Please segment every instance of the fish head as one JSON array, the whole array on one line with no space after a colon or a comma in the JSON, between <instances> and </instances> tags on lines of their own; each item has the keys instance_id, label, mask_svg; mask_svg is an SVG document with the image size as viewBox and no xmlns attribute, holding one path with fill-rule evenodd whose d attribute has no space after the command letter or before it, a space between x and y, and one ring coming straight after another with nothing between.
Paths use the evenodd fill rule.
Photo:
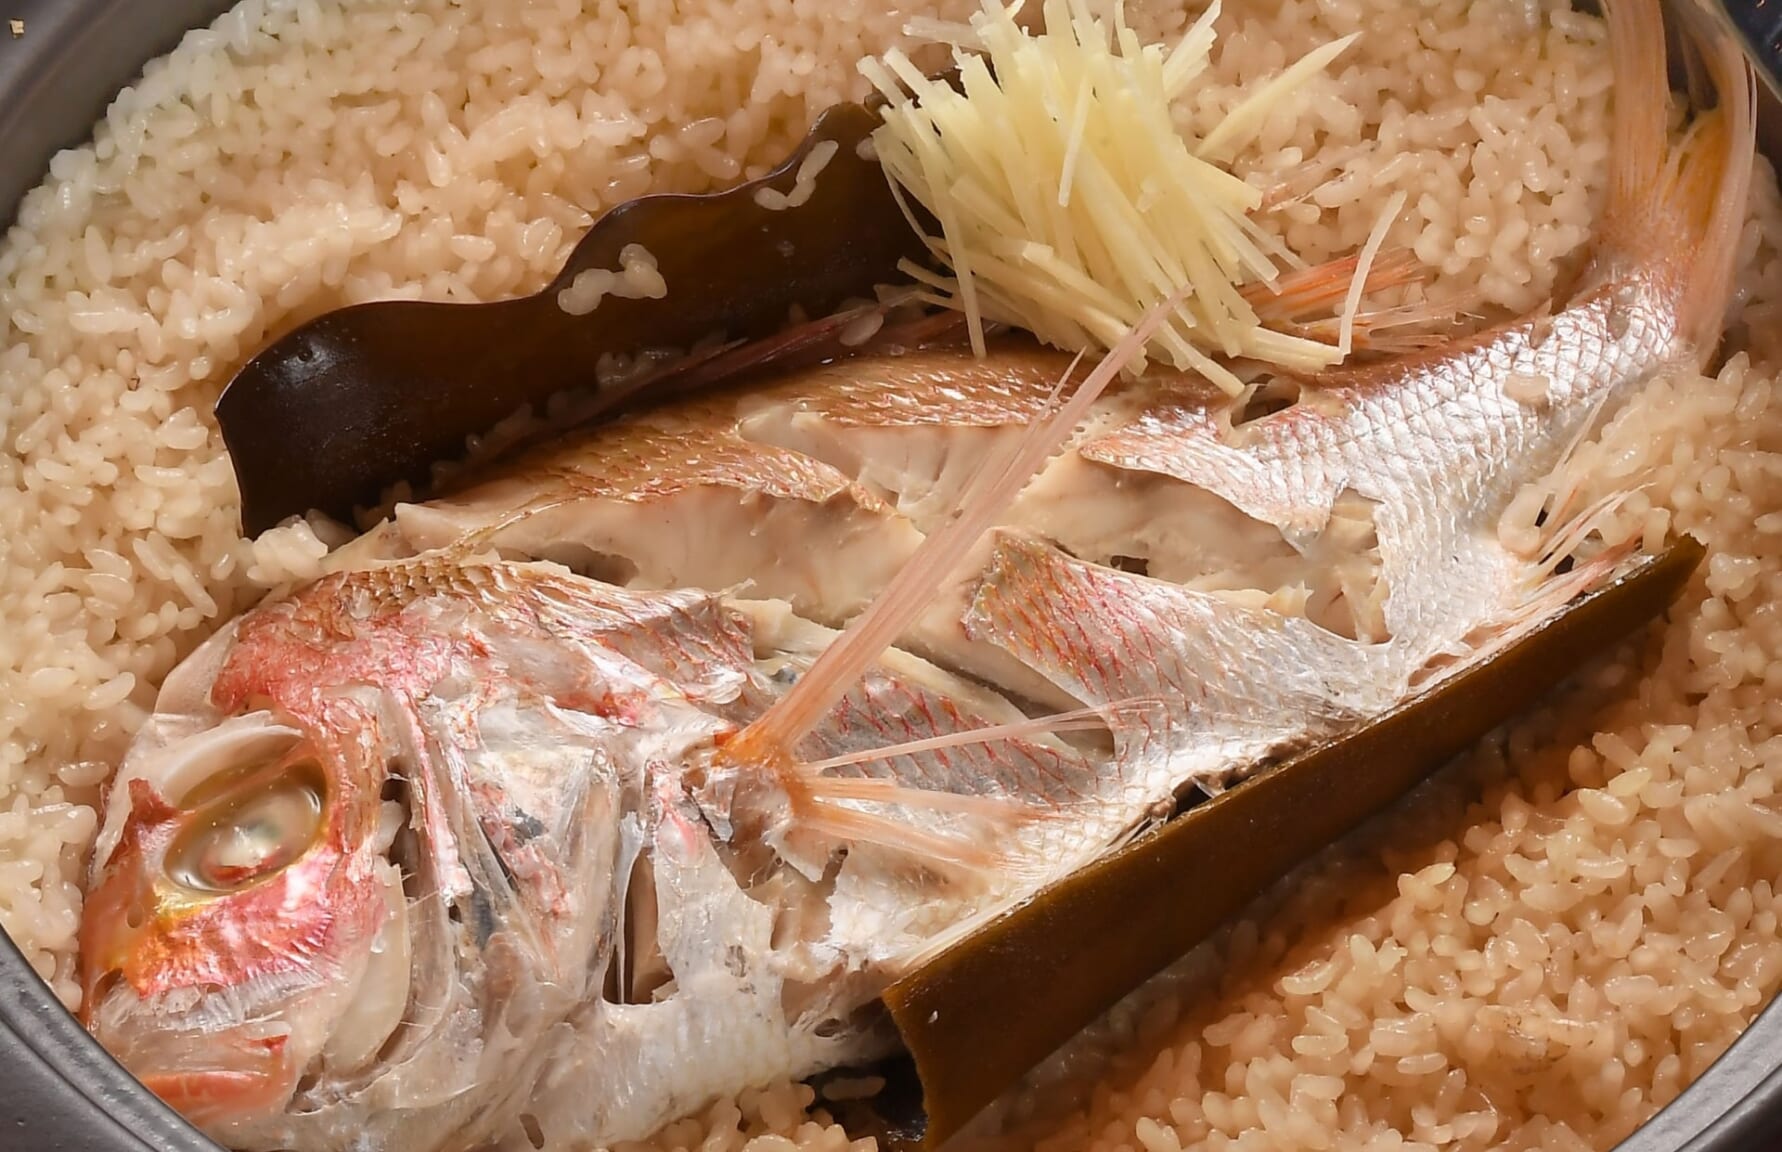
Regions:
<instances>
[{"instance_id":1,"label":"fish head","mask_svg":"<svg viewBox=\"0 0 1782 1152\"><path fill-rule=\"evenodd\" d=\"M594 658L567 657L516 592L491 591L460 568L416 565L333 576L251 612L209 640L173 671L111 786L88 886L80 945L85 1023L140 1080L223 1144L260 1147L336 1146L381 1124L401 1125L401 1148L498 1123L549 1053L549 1036L600 987L629 864L623 771L648 694Z\"/></svg>"},{"instance_id":2,"label":"fish head","mask_svg":"<svg viewBox=\"0 0 1782 1152\"><path fill-rule=\"evenodd\" d=\"M168 1103L208 1130L221 1131L283 1110L306 1072L320 1060L339 1067L366 1063L400 1024L409 989L402 874L387 858L398 821L381 797L390 769L364 700L348 691L307 712L271 706L224 716L203 700L180 700L185 683L169 682L177 706L150 719L113 787L81 926L82 1017L101 1042Z\"/></svg>"}]
</instances>

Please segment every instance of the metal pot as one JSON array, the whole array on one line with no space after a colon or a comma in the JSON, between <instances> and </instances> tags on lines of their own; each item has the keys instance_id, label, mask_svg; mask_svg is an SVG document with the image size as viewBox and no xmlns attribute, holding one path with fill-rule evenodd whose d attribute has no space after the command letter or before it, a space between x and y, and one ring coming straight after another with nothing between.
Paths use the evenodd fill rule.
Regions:
<instances>
[{"instance_id":1,"label":"metal pot","mask_svg":"<svg viewBox=\"0 0 1782 1152\"><path fill-rule=\"evenodd\" d=\"M21 37L0 26L0 221L10 220L21 195L40 180L54 151L85 140L114 94L150 59L172 49L187 29L204 26L228 8L232 0L14 0L0 18L24 21ZM218 1152L217 1148L134 1080L68 1014L5 936L0 932L0 1150L7 1152ZM1624 1143L1615 1152L1771 1152L1782 1147L1782 1000L1755 1021L1733 1047L1685 1093ZM1726 0L1725 10L1765 69L1772 91L1782 91L1782 4L1774 0ZM1782 115L1769 121L1766 149L1782 163Z\"/></svg>"}]
</instances>

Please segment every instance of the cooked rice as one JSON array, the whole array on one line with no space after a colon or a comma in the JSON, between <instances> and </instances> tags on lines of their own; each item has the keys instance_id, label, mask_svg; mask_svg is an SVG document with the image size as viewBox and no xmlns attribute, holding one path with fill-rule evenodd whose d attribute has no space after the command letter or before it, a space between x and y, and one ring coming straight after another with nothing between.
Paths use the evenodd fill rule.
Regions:
<instances>
[{"instance_id":1,"label":"cooked rice","mask_svg":"<svg viewBox=\"0 0 1782 1152\"><path fill-rule=\"evenodd\" d=\"M223 379L270 337L338 303L394 296L477 301L540 289L600 209L648 190L697 190L760 174L784 157L823 106L862 91L853 62L894 42L907 15L959 21L969 0L932 0L889 13L878 0L690 0L656 3L248 0L122 92L89 147L59 155L0 252L0 587L0 922L69 1004L82 867L99 786L175 660L270 584L315 572L336 535L325 522L241 540L233 478L208 412ZM1024 1103L1007 1120L1046 1149L1594 1148L1612 1144L1699 1074L1782 982L1775 886L1782 867L1782 614L1782 416L1773 415L1782 309L1782 215L1770 169L1760 165L1758 218L1747 233L1749 348L1713 377L1654 385L1579 457L1600 486L1645 485L1605 529L1658 543L1669 529L1695 533L1713 554L1667 628L1597 667L1566 699L1482 748L1360 839L1329 852L1233 928L1092 1028L1058 1067L1077 1095L1048 1091L1043 1115ZM1394 190L1409 200L1391 235L1439 273L1432 291L1508 310L1536 305L1587 235L1604 172L1609 75L1600 22L1555 5L1501 0L1258 0L1228 5L1212 79L1182 114L1203 132L1254 82L1332 36L1365 34L1292 115L1273 115L1238 167L1289 202L1274 215L1288 244L1313 261L1358 248ZM779 1085L670 1126L649 1147L844 1152L850 1144L801 1087ZM1160 0L1133 18L1148 35L1180 33L1187 16Z\"/></svg>"},{"instance_id":2,"label":"cooked rice","mask_svg":"<svg viewBox=\"0 0 1782 1152\"><path fill-rule=\"evenodd\" d=\"M583 270L574 277L569 285L558 293L558 305L565 313L575 316L583 316L593 312L605 296L612 296L633 299L661 299L667 295L667 285L658 268L656 258L641 244L628 244L621 249L619 271L597 268Z\"/></svg>"},{"instance_id":3,"label":"cooked rice","mask_svg":"<svg viewBox=\"0 0 1782 1152\"><path fill-rule=\"evenodd\" d=\"M802 206L814 194L818 177L839 150L838 142L831 140L823 140L815 145L800 163L794 175L794 185L790 191L784 193L766 186L755 190L754 199L759 206L772 211L781 211Z\"/></svg>"}]
</instances>

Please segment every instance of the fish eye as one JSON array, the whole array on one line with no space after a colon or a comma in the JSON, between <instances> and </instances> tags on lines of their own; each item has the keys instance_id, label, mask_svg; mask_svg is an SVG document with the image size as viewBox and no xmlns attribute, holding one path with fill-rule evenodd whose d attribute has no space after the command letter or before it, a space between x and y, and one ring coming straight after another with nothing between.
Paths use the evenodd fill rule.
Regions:
<instances>
[{"instance_id":1,"label":"fish eye","mask_svg":"<svg viewBox=\"0 0 1782 1152\"><path fill-rule=\"evenodd\" d=\"M325 786L318 764L306 760L282 766L261 766L256 770L229 774L222 786L206 787L202 796L186 801L193 815L169 848L166 860L167 876L189 890L206 893L232 893L274 875L299 859L313 844L320 830Z\"/></svg>"}]
</instances>

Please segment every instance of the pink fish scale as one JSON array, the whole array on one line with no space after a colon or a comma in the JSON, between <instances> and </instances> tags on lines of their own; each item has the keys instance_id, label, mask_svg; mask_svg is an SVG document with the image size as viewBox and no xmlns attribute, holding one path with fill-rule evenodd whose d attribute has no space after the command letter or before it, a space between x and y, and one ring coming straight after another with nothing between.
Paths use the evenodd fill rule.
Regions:
<instances>
[{"instance_id":1,"label":"pink fish scale","mask_svg":"<svg viewBox=\"0 0 1782 1152\"><path fill-rule=\"evenodd\" d=\"M591 581L570 578L554 582L545 601L547 626L554 636L616 653L669 684L689 699L705 704L730 704L747 691L745 670L754 667L749 633L740 617L714 596L699 592L634 592Z\"/></svg>"},{"instance_id":2,"label":"pink fish scale","mask_svg":"<svg viewBox=\"0 0 1782 1152\"><path fill-rule=\"evenodd\" d=\"M1278 746L1331 730L1384 702L1380 672L1390 657L1385 648L1344 639L1307 621L1240 606L1211 594L1087 564L1035 540L1010 537L1002 541L966 623L973 636L998 644L1092 706L1134 699L1156 700L1156 706L1116 714L1112 726L1117 750L1103 789L1128 801L1127 819L1196 778L1214 784ZM1059 634L1075 638L1061 649L1050 638Z\"/></svg>"},{"instance_id":3,"label":"pink fish scale","mask_svg":"<svg viewBox=\"0 0 1782 1152\"><path fill-rule=\"evenodd\" d=\"M1095 769L1078 755L1023 739L1006 739L845 766L832 770L836 776L864 776L896 780L907 787L969 795L1008 795L1061 807L1086 798ZM923 687L876 671L839 703L831 716L804 741L800 750L807 759L819 760L987 726L988 721Z\"/></svg>"}]
</instances>

